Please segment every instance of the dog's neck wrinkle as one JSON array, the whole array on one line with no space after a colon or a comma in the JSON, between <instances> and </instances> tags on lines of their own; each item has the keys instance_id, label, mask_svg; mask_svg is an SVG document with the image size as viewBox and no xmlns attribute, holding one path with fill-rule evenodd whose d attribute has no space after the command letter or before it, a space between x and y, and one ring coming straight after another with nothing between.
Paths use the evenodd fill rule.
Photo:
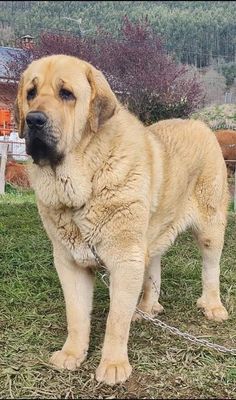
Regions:
<instances>
[{"instance_id":1,"label":"dog's neck wrinkle","mask_svg":"<svg viewBox=\"0 0 236 400\"><path fill-rule=\"evenodd\" d=\"M68 208L73 208L80 209L89 198L91 193L91 180L89 172L85 168L81 160L77 156L76 165L74 161L74 155L68 154L64 161L54 169L50 166L41 168L31 164L30 178L33 189L35 190L36 196L46 207L59 209L64 206Z\"/></svg>"}]
</instances>

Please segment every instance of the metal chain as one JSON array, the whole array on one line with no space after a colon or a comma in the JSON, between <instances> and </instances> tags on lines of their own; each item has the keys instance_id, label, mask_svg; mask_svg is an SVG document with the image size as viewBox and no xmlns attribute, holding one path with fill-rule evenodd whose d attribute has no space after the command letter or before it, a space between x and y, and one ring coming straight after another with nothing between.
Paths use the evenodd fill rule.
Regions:
<instances>
[{"instance_id":1,"label":"metal chain","mask_svg":"<svg viewBox=\"0 0 236 400\"><path fill-rule=\"evenodd\" d=\"M186 332L181 332L178 328L174 327L171 326L167 324L155 317L153 318L149 315L146 313L136 308L136 312L142 316L145 320L151 321L154 325L168 330L173 334L177 335L193 343L194 343L207 347L211 348L220 352L227 353L232 354L230 355L236 356L236 349L232 348L227 348L224 346L213 343L205 339L200 339Z\"/></svg>"},{"instance_id":2,"label":"metal chain","mask_svg":"<svg viewBox=\"0 0 236 400\"><path fill-rule=\"evenodd\" d=\"M107 270L106 266L105 265L98 255L96 251L95 246L91 245L88 242L88 247L89 247L92 253L93 254L96 261L99 267L103 269Z\"/></svg>"},{"instance_id":3,"label":"metal chain","mask_svg":"<svg viewBox=\"0 0 236 400\"><path fill-rule=\"evenodd\" d=\"M200 339L195 336L190 334L186 332L181 332L178 328L170 326L156 317L152 317L148 314L140 310L136 306L136 312L144 319L151 322L156 326L169 331L173 334L181 337L193 343L213 349L223 353L227 353L236 356L236 349L232 348L227 348L224 346L213 343L205 339ZM99 267L107 271L104 273L98 272L105 286L109 288L108 279L107 268L103 262L97 254L95 247L89 244L89 247L94 256L97 263ZM153 283L156 288L155 282Z\"/></svg>"}]
</instances>

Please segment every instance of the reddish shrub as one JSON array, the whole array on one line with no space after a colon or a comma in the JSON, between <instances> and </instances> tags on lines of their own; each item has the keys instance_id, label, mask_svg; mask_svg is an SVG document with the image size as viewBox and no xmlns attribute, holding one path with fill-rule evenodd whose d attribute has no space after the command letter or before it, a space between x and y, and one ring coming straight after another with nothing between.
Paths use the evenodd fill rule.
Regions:
<instances>
[{"instance_id":1,"label":"reddish shrub","mask_svg":"<svg viewBox=\"0 0 236 400\"><path fill-rule=\"evenodd\" d=\"M99 47L100 51L97 60L98 66L105 72L112 87L116 91L121 92L120 97L124 103L127 103L131 111L135 113L141 120L147 124L163 119L177 117L187 117L201 102L204 94L203 89L196 76L188 74L188 67L178 64L166 53L162 39L151 31L147 21L135 23L131 23L128 18L125 18L122 28L123 40L113 39L108 36L100 43ZM109 75L115 77L109 80Z\"/></svg>"},{"instance_id":2,"label":"reddish shrub","mask_svg":"<svg viewBox=\"0 0 236 400\"><path fill-rule=\"evenodd\" d=\"M12 161L8 161L7 163L5 176L6 182L8 182L14 185L26 188L30 187L30 185L25 165L17 163L18 162Z\"/></svg>"}]
</instances>

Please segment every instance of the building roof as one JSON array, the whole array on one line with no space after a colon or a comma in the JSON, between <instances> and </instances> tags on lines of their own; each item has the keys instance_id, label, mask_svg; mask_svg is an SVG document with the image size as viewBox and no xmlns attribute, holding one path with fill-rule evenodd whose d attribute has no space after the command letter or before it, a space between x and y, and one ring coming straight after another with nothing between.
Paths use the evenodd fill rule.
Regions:
<instances>
[{"instance_id":1,"label":"building roof","mask_svg":"<svg viewBox=\"0 0 236 400\"><path fill-rule=\"evenodd\" d=\"M8 67L10 63L16 61L17 57L24 53L25 52L22 48L2 47L0 45L0 79L1 81L9 79L14 79L14 78L11 72Z\"/></svg>"},{"instance_id":2,"label":"building roof","mask_svg":"<svg viewBox=\"0 0 236 400\"><path fill-rule=\"evenodd\" d=\"M20 38L22 39L34 39L34 37L30 35L25 35Z\"/></svg>"}]
</instances>

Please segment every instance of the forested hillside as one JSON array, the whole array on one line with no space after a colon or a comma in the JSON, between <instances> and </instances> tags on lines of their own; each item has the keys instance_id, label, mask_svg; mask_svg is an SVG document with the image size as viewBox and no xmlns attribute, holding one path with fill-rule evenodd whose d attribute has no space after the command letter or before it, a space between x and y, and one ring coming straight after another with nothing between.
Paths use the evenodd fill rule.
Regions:
<instances>
[{"instance_id":1,"label":"forested hillside","mask_svg":"<svg viewBox=\"0 0 236 400\"><path fill-rule=\"evenodd\" d=\"M30 34L37 37L42 30L65 31L71 31L79 35L92 36L100 34L102 29L110 32L114 35L119 35L122 18L126 15L133 21L147 17L151 27L164 38L169 52L174 53L183 62L193 64L198 67L207 66L215 59L226 62L235 61L236 57L236 1L187 1L124 1L120 2L108 1L0 1L0 45L14 45L16 38L25 34Z\"/></svg>"}]
</instances>

